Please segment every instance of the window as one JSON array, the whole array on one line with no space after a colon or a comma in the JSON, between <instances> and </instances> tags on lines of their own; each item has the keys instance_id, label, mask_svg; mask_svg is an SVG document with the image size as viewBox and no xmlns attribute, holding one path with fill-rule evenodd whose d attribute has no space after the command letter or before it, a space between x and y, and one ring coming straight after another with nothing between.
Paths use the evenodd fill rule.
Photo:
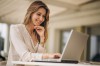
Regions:
<instances>
[{"instance_id":1,"label":"window","mask_svg":"<svg viewBox=\"0 0 100 66\"><path fill-rule=\"evenodd\" d=\"M62 30L61 33L61 42L60 46L61 44L60 49L61 47L60 52L62 53L64 47L69 36L70 30Z\"/></svg>"},{"instance_id":2,"label":"window","mask_svg":"<svg viewBox=\"0 0 100 66\"><path fill-rule=\"evenodd\" d=\"M6 32L7 34L7 24L1 23L0 24L0 40L1 38L0 43L0 48L2 52L4 49L4 45L6 42L7 36Z\"/></svg>"},{"instance_id":3,"label":"window","mask_svg":"<svg viewBox=\"0 0 100 66\"><path fill-rule=\"evenodd\" d=\"M9 33L10 25L5 23L0 23L0 30L1 36L4 40L4 42L2 46L0 46L0 47L2 50L1 51L1 55L5 57L9 56L8 55L9 45ZM1 40L1 42L2 42L2 41Z\"/></svg>"}]
</instances>

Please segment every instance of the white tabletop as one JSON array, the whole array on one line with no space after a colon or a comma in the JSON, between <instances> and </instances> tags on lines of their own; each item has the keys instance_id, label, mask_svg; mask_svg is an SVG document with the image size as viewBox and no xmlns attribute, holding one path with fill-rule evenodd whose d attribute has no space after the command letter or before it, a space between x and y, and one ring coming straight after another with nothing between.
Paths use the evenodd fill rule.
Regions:
<instances>
[{"instance_id":1,"label":"white tabletop","mask_svg":"<svg viewBox=\"0 0 100 66\"><path fill-rule=\"evenodd\" d=\"M29 65L42 65L40 66L44 65L42 66L46 65L50 65L55 66L53 65L62 66L67 66L65 65L70 66L100 66L100 65L92 65L88 63L81 63L77 64L65 63L55 63L43 62L29 62L17 61L12 61L12 63L18 65L16 64Z\"/></svg>"}]
</instances>

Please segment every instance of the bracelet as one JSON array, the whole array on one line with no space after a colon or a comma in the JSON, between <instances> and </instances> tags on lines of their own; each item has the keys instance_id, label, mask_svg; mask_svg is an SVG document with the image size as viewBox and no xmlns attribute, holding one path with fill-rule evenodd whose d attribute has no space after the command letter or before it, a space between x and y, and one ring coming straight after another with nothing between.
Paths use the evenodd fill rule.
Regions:
<instances>
[{"instance_id":1,"label":"bracelet","mask_svg":"<svg viewBox=\"0 0 100 66\"><path fill-rule=\"evenodd\" d=\"M40 42L40 44L44 44L44 42Z\"/></svg>"},{"instance_id":2,"label":"bracelet","mask_svg":"<svg viewBox=\"0 0 100 66\"><path fill-rule=\"evenodd\" d=\"M41 46L44 47L44 42L40 42Z\"/></svg>"}]
</instances>

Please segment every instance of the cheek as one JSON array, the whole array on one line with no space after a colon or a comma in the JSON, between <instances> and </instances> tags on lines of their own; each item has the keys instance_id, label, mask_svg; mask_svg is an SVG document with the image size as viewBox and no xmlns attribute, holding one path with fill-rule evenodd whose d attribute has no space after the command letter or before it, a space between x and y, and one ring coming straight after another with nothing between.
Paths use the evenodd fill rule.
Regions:
<instances>
[{"instance_id":1,"label":"cheek","mask_svg":"<svg viewBox=\"0 0 100 66\"><path fill-rule=\"evenodd\" d=\"M43 20L44 23L45 19L45 17Z\"/></svg>"},{"instance_id":2,"label":"cheek","mask_svg":"<svg viewBox=\"0 0 100 66\"><path fill-rule=\"evenodd\" d=\"M37 16L34 15L33 14L31 18L33 22L36 20Z\"/></svg>"}]
</instances>

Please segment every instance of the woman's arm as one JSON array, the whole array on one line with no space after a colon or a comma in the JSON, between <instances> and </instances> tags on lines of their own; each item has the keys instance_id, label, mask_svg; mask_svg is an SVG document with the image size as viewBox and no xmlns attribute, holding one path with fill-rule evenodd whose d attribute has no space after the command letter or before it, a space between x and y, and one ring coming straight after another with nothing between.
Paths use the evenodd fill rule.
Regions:
<instances>
[{"instance_id":1,"label":"woman's arm","mask_svg":"<svg viewBox=\"0 0 100 66\"><path fill-rule=\"evenodd\" d=\"M13 26L13 24L10 29L10 34L11 42L13 45L16 51L20 57L21 60L24 61L31 61L35 59L40 59L41 61L42 57L42 53L33 53L29 51L27 46L25 45L24 40L20 32L19 31L18 27L17 26ZM13 50L12 49L12 51L13 51Z\"/></svg>"}]
</instances>

